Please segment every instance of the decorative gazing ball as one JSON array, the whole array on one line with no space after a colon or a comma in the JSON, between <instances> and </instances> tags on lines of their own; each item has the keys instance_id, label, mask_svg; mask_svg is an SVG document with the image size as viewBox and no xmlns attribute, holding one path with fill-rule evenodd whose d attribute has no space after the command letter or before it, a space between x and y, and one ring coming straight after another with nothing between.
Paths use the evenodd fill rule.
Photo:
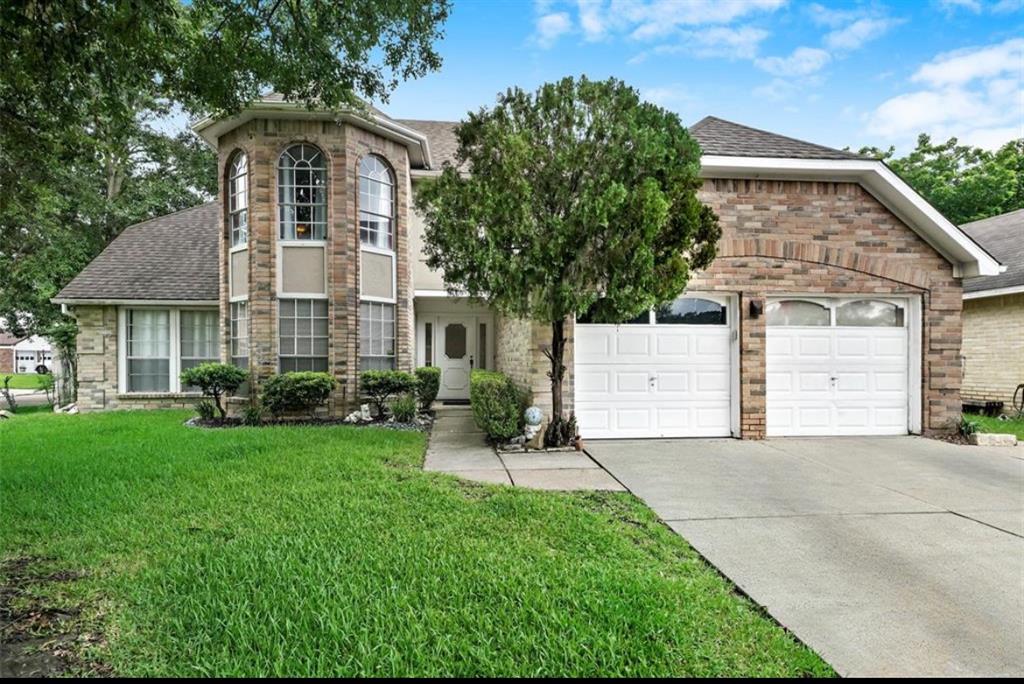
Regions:
<instances>
[{"instance_id":1,"label":"decorative gazing ball","mask_svg":"<svg viewBox=\"0 0 1024 684\"><path fill-rule=\"evenodd\" d=\"M526 425L535 426L540 425L543 419L543 413L539 407L535 406L531 406L524 411L524 417Z\"/></svg>"}]
</instances>

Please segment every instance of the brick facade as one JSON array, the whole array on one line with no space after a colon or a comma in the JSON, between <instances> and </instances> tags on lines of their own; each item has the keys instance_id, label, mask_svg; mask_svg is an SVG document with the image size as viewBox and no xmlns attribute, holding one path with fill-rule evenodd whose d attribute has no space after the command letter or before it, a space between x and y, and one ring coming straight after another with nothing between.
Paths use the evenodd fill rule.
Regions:
<instances>
[{"instance_id":1,"label":"brick facade","mask_svg":"<svg viewBox=\"0 0 1024 684\"><path fill-rule=\"evenodd\" d=\"M532 402L549 415L552 408L550 376L550 362L541 350L551 341L551 327L545 324L500 316L496 318L496 335L495 363L496 369L508 375L521 387L528 391L532 398ZM572 411L574 400L573 364L574 360L573 323L569 321L566 327L567 339L564 364L567 369L563 385L563 405L567 413Z\"/></svg>"},{"instance_id":2,"label":"brick facade","mask_svg":"<svg viewBox=\"0 0 1024 684\"><path fill-rule=\"evenodd\" d=\"M13 347L7 347L3 348L0 348L0 374L9 374L14 373L15 357L15 353Z\"/></svg>"},{"instance_id":3,"label":"brick facade","mask_svg":"<svg viewBox=\"0 0 1024 684\"><path fill-rule=\"evenodd\" d=\"M255 119L222 136L219 142L219 163L223 176L233 155L242 150L249 156L249 276L250 364L255 392L266 379L278 372L277 246L278 238L277 205L277 163L282 152L293 144L306 143L317 146L325 155L327 167L327 284L329 327L329 369L339 384L327 406L331 415L344 415L358 400L360 246L358 216L358 166L363 155L374 154L386 159L395 175L396 212L395 237L397 295L396 312L396 366L410 371L414 364L414 318L408 240L408 211L410 187L407 152L403 146L352 125L323 121ZM222 191L221 255L220 259L222 354L227 359L230 318L228 278L228 255L231 243L225 221L227 197Z\"/></svg>"},{"instance_id":4,"label":"brick facade","mask_svg":"<svg viewBox=\"0 0 1024 684\"><path fill-rule=\"evenodd\" d=\"M766 370L764 318L751 319L748 302L782 294L813 294L920 295L922 302L922 427L927 433L949 429L960 413L961 284L949 263L857 183L716 179L706 179L698 196L718 213L723 232L716 259L706 272L695 274L688 287L692 291L709 291L738 294L740 306L740 434L745 440L765 437ZM535 334L527 353L520 331L500 358L514 378L533 389L537 401L543 404L538 377L546 380L547 360L538 352L542 337ZM565 396L572 400L572 365L570 361ZM528 362L533 365L528 375L520 368ZM499 340L504 337L499 323Z\"/></svg>"},{"instance_id":5,"label":"brick facade","mask_svg":"<svg viewBox=\"0 0 1024 684\"><path fill-rule=\"evenodd\" d=\"M1016 387L1024 381L1024 293L1008 295L964 300L963 316L964 329L963 342L964 372L962 394L964 402L1004 401L1004 410L1009 411Z\"/></svg>"}]
</instances>

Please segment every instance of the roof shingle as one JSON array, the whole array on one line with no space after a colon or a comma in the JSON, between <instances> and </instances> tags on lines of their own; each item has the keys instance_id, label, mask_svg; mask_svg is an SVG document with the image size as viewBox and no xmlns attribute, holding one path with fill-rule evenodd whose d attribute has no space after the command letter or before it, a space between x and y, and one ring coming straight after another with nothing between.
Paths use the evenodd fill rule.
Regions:
<instances>
[{"instance_id":1,"label":"roof shingle","mask_svg":"<svg viewBox=\"0 0 1024 684\"><path fill-rule=\"evenodd\" d=\"M841 159L864 159L864 157L851 152L831 148L746 126L711 116L707 116L691 126L688 130L701 146L703 153L708 155L836 160Z\"/></svg>"},{"instance_id":2,"label":"roof shingle","mask_svg":"<svg viewBox=\"0 0 1024 684\"><path fill-rule=\"evenodd\" d=\"M1000 215L962 225L961 229L1008 269L1003 273L993 276L970 278L964 280L964 292L977 292L995 289L1024 286L1024 208Z\"/></svg>"},{"instance_id":3,"label":"roof shingle","mask_svg":"<svg viewBox=\"0 0 1024 684\"><path fill-rule=\"evenodd\" d=\"M58 294L57 299L88 300L155 300L210 301L219 299L218 259L219 202L211 202L130 226L123 231L81 272Z\"/></svg>"}]
</instances>

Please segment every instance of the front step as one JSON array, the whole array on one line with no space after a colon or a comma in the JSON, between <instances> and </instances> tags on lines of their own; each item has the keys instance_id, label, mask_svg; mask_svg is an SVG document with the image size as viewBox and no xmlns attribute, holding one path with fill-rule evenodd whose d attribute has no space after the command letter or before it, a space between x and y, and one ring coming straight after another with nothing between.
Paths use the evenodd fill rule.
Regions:
<instances>
[{"instance_id":1,"label":"front step","mask_svg":"<svg viewBox=\"0 0 1024 684\"><path fill-rule=\"evenodd\" d=\"M435 400L431 407L435 414L436 418L449 417L459 418L472 416L472 411L470 405L445 405Z\"/></svg>"}]
</instances>

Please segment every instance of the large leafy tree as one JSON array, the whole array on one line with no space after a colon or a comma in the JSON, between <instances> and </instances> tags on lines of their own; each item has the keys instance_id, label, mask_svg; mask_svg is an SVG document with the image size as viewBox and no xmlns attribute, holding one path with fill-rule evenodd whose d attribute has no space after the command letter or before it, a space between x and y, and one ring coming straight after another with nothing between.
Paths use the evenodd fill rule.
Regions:
<instances>
[{"instance_id":1,"label":"large leafy tree","mask_svg":"<svg viewBox=\"0 0 1024 684\"><path fill-rule=\"evenodd\" d=\"M700 148L674 114L640 100L637 92L616 79L596 83L583 77L546 84L531 94L516 87L499 96L496 106L472 114L457 127L458 167L447 165L438 178L423 187L415 201L425 219L427 264L443 271L448 288L485 300L503 314L546 322L551 328L551 343L544 350L549 359L553 413L548 443L565 440L562 394L567 318L589 311L597 321L619 322L679 295L693 270L705 267L712 261L720 231L715 213L698 200Z\"/></svg>"},{"instance_id":2,"label":"large leafy tree","mask_svg":"<svg viewBox=\"0 0 1024 684\"><path fill-rule=\"evenodd\" d=\"M955 137L937 144L926 134L921 134L913 151L902 157L895 157L893 147L883 150L873 147L861 148L860 153L886 161L905 181L955 224L960 224L1024 208L1024 139L1010 141L995 152L960 144Z\"/></svg>"}]
</instances>

